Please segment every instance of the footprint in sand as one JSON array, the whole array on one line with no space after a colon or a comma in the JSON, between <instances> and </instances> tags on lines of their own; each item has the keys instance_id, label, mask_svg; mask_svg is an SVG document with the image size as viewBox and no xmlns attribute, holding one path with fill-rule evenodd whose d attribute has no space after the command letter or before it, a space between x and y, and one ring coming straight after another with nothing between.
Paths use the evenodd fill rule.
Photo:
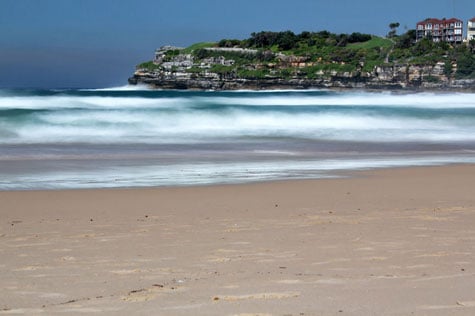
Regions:
<instances>
[{"instance_id":1,"label":"footprint in sand","mask_svg":"<svg viewBox=\"0 0 475 316\"><path fill-rule=\"evenodd\" d=\"M294 279L290 279L288 280L281 280L277 281L277 283L282 284L292 285L293 284L300 284L304 282L302 280Z\"/></svg>"},{"instance_id":2,"label":"footprint in sand","mask_svg":"<svg viewBox=\"0 0 475 316\"><path fill-rule=\"evenodd\" d=\"M213 297L213 301L231 301L252 300L262 300L277 299L281 299L294 298L300 296L300 292L276 292L272 293L261 293L241 295L218 295Z\"/></svg>"},{"instance_id":3,"label":"footprint in sand","mask_svg":"<svg viewBox=\"0 0 475 316\"><path fill-rule=\"evenodd\" d=\"M471 308L475 307L475 301L464 301L466 302L461 301L457 301L455 304L451 305L427 305L419 306L418 309L421 310L439 310L456 309Z\"/></svg>"},{"instance_id":4,"label":"footprint in sand","mask_svg":"<svg viewBox=\"0 0 475 316\"><path fill-rule=\"evenodd\" d=\"M144 271L140 269L123 269L121 270L116 270L110 271L111 273L121 275L126 275L140 273Z\"/></svg>"},{"instance_id":5,"label":"footprint in sand","mask_svg":"<svg viewBox=\"0 0 475 316\"><path fill-rule=\"evenodd\" d=\"M143 302L155 299L156 298L158 294L157 292L150 289L138 289L140 290L135 290L131 291L126 295L121 297L122 300L128 302Z\"/></svg>"},{"instance_id":6,"label":"footprint in sand","mask_svg":"<svg viewBox=\"0 0 475 316\"><path fill-rule=\"evenodd\" d=\"M188 288L175 286L169 287L164 287L164 285L156 284L150 288L144 288L130 291L125 295L121 297L121 300L128 302L143 302L152 300L156 298L159 294L164 293L170 293L180 291L186 291Z\"/></svg>"},{"instance_id":7,"label":"footprint in sand","mask_svg":"<svg viewBox=\"0 0 475 316\"><path fill-rule=\"evenodd\" d=\"M43 266L24 266L26 267L22 267L15 269L11 270L14 271L19 272L22 271L33 271L41 269L48 269L51 267Z\"/></svg>"},{"instance_id":8,"label":"footprint in sand","mask_svg":"<svg viewBox=\"0 0 475 316\"><path fill-rule=\"evenodd\" d=\"M235 314L231 316L272 316L272 314L264 313L242 313L240 314Z\"/></svg>"}]
</instances>

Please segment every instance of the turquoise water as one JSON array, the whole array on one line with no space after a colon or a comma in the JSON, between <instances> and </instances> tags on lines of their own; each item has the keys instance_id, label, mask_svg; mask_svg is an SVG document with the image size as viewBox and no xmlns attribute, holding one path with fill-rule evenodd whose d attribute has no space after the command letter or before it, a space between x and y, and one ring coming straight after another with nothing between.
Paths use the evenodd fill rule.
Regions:
<instances>
[{"instance_id":1,"label":"turquoise water","mask_svg":"<svg viewBox=\"0 0 475 316\"><path fill-rule=\"evenodd\" d=\"M0 90L0 190L150 186L230 183L293 178L314 178L334 176L336 171L394 166L425 165L470 162L475 161L475 94L442 94L425 93L413 94L320 91L210 92L133 90L129 88L96 90Z\"/></svg>"}]
</instances>

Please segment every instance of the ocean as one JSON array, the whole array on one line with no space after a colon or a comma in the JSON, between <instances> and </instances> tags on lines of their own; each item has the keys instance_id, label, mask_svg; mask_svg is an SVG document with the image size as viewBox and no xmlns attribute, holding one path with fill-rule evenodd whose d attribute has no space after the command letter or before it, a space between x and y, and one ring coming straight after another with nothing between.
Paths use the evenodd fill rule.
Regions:
<instances>
[{"instance_id":1,"label":"ocean","mask_svg":"<svg viewBox=\"0 0 475 316\"><path fill-rule=\"evenodd\" d=\"M125 87L112 89L80 90L0 90L0 190L61 189L160 186L178 186L238 183L284 179L300 179L323 178L340 176L342 171L392 167L436 165L475 162L475 94L453 93L419 93L407 94L380 92L307 90L303 91L238 91L228 92L164 91L150 90L140 87Z\"/></svg>"}]
</instances>

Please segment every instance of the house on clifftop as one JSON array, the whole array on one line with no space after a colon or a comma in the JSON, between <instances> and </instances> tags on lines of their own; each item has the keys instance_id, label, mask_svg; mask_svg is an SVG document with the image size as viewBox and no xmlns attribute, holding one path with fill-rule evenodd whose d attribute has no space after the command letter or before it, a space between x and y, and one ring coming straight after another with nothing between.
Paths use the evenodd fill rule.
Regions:
<instances>
[{"instance_id":1,"label":"house on clifftop","mask_svg":"<svg viewBox=\"0 0 475 316\"><path fill-rule=\"evenodd\" d=\"M470 19L467 24L467 39L468 41L473 40L475 40L475 17L471 19Z\"/></svg>"},{"instance_id":2,"label":"house on clifftop","mask_svg":"<svg viewBox=\"0 0 475 316\"><path fill-rule=\"evenodd\" d=\"M459 44L463 42L463 21L455 18L447 19L443 19L429 18L419 22L416 25L416 41L419 41L424 38L428 38L435 42L447 42L453 44Z\"/></svg>"}]
</instances>

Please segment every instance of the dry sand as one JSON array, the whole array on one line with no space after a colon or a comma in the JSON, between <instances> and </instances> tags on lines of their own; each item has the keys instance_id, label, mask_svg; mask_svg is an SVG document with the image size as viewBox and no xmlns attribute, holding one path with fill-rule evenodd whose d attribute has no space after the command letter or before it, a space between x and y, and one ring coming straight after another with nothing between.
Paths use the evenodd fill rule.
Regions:
<instances>
[{"instance_id":1,"label":"dry sand","mask_svg":"<svg viewBox=\"0 0 475 316\"><path fill-rule=\"evenodd\" d=\"M34 314L185 315L475 315L475 165L398 169L358 173L353 178L182 188L6 192L0 192L0 314Z\"/></svg>"}]
</instances>

